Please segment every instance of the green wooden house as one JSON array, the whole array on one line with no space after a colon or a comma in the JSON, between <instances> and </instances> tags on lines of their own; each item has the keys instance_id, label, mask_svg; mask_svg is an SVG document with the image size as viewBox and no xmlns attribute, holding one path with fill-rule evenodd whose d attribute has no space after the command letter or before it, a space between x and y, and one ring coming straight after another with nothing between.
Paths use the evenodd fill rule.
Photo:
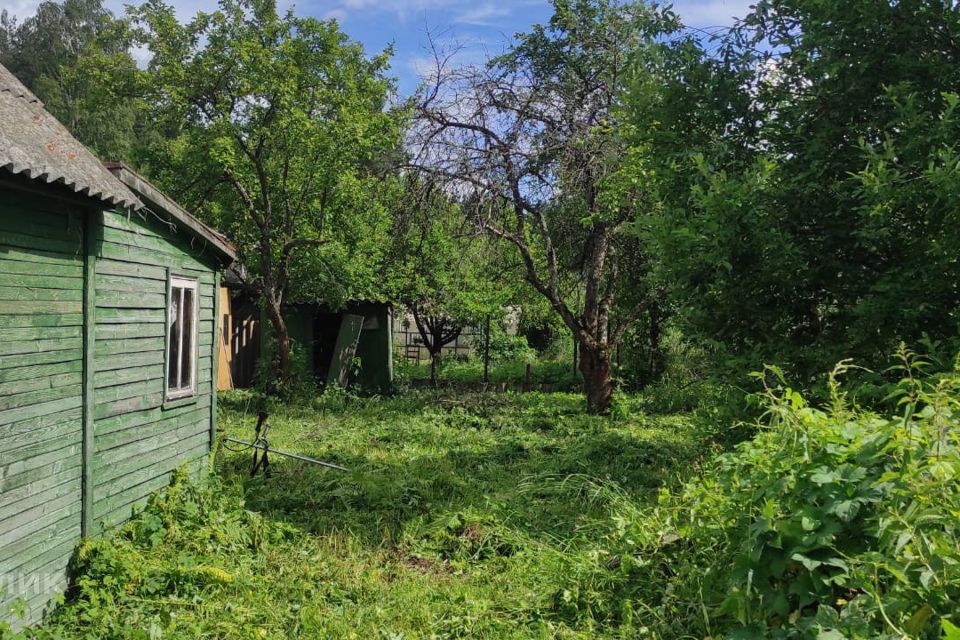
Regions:
<instances>
[{"instance_id":1,"label":"green wooden house","mask_svg":"<svg viewBox=\"0 0 960 640\"><path fill-rule=\"evenodd\" d=\"M36 622L66 585L68 562L82 536L91 536L130 517L133 505L168 483L171 471L183 466L199 470L206 462L214 436L218 275L235 257L230 244L124 165L101 165L9 71L0 66L0 439L0 619L15 627Z\"/></svg>"}]
</instances>

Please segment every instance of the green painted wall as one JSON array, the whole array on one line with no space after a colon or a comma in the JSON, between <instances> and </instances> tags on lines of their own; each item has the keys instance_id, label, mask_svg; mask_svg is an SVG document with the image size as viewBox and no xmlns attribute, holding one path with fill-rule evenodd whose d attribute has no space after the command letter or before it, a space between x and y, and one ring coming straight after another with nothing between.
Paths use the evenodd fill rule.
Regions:
<instances>
[{"instance_id":1,"label":"green painted wall","mask_svg":"<svg viewBox=\"0 0 960 640\"><path fill-rule=\"evenodd\" d=\"M198 259L185 240L158 221L104 211L96 230L96 307L94 359L94 520L97 525L114 525L130 516L131 506L168 482L170 472L184 463L201 466L210 446L210 407L213 381L214 267L210 260ZM168 273L199 279L199 356L197 362L198 393L189 403L164 408L166 294Z\"/></svg>"},{"instance_id":2,"label":"green painted wall","mask_svg":"<svg viewBox=\"0 0 960 640\"><path fill-rule=\"evenodd\" d=\"M156 219L86 210L79 204L0 184L0 435L0 618L18 626L39 620L52 598L65 588L67 563L81 537L81 522L89 522L88 535L129 518L133 505L168 483L170 471L184 465L195 471L205 466L214 424L214 330L215 256ZM164 404L166 295L168 273L198 278L199 311L197 394L190 400ZM25 604L26 618L18 621L10 611Z\"/></svg>"},{"instance_id":3,"label":"green painted wall","mask_svg":"<svg viewBox=\"0 0 960 640\"><path fill-rule=\"evenodd\" d=\"M66 565L80 538L81 485L83 312L84 258L83 252L84 212L78 207L0 187L0 432L3 438L0 456L0 615L6 619L16 600L21 598L28 611L27 623L37 619L52 596L66 585Z\"/></svg>"},{"instance_id":4,"label":"green painted wall","mask_svg":"<svg viewBox=\"0 0 960 640\"><path fill-rule=\"evenodd\" d=\"M392 350L390 324L390 308L387 304L367 303L361 303L350 306L348 312L365 316L365 325L360 335L356 355L361 361L361 371L356 381L363 389L382 391L390 389L392 385ZM376 328L370 328L373 323Z\"/></svg>"}]
</instances>

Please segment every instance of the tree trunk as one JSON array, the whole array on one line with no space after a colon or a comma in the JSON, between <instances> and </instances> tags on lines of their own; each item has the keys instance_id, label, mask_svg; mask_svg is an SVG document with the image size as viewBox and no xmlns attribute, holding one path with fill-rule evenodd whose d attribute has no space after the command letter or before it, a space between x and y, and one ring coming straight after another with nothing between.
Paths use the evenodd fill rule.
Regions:
<instances>
[{"instance_id":1,"label":"tree trunk","mask_svg":"<svg viewBox=\"0 0 960 640\"><path fill-rule=\"evenodd\" d=\"M433 386L437 386L437 368L438 364L439 352L435 352L431 350L430 352L431 358L431 377L430 379Z\"/></svg>"},{"instance_id":2,"label":"tree trunk","mask_svg":"<svg viewBox=\"0 0 960 640\"><path fill-rule=\"evenodd\" d=\"M280 305L273 296L268 295L265 306L273 329L277 350L277 369L276 373L282 386L290 382L292 371L292 364L290 338L288 330L281 311Z\"/></svg>"},{"instance_id":3,"label":"tree trunk","mask_svg":"<svg viewBox=\"0 0 960 640\"><path fill-rule=\"evenodd\" d=\"M594 415L609 415L614 391L610 354L605 350L597 350L589 348L581 344L579 368L583 378L582 383L586 399L588 413Z\"/></svg>"}]
</instances>

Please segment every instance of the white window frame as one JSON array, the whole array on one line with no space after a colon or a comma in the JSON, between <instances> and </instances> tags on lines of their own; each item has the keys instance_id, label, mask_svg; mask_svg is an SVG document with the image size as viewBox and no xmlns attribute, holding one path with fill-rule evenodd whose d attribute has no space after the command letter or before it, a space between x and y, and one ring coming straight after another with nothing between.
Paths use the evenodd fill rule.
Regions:
<instances>
[{"instance_id":1,"label":"white window frame","mask_svg":"<svg viewBox=\"0 0 960 640\"><path fill-rule=\"evenodd\" d=\"M179 276L171 274L168 278L167 298L165 320L166 324L165 339L165 359L166 363L164 380L165 400L174 400L192 397L197 393L197 372L199 320L199 308L200 304L198 280L194 278ZM184 346L184 338L188 338L191 356L190 386L173 389L169 387L171 366L180 366L182 357L173 362L170 356L170 346L172 321L171 316L174 289L182 290L189 289L193 291L193 315L190 336L185 336L181 331L181 353ZM183 303L182 298L178 307L181 314L183 313Z\"/></svg>"}]
</instances>

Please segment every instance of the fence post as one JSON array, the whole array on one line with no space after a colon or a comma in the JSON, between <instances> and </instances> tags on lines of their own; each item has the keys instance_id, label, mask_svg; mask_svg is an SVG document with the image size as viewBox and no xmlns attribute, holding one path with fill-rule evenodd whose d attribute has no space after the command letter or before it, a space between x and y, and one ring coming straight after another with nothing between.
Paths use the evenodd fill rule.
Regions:
<instances>
[{"instance_id":1,"label":"fence post","mask_svg":"<svg viewBox=\"0 0 960 640\"><path fill-rule=\"evenodd\" d=\"M489 372L490 350L491 315L488 312L486 319L484 347L484 365L483 382L488 385L489 382Z\"/></svg>"}]
</instances>

